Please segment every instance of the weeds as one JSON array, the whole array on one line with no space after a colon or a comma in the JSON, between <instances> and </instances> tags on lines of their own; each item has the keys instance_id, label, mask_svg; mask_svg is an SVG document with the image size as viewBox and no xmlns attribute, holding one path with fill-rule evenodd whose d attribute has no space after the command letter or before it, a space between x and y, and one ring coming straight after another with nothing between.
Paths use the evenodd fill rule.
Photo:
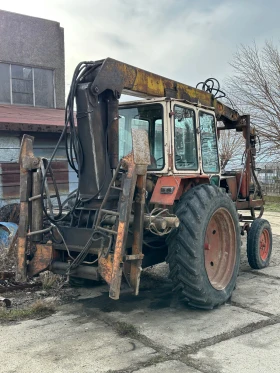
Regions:
<instances>
[{"instance_id":1,"label":"weeds","mask_svg":"<svg viewBox=\"0 0 280 373\"><path fill-rule=\"evenodd\" d=\"M16 321L28 319L45 317L50 315L54 313L55 311L55 307L52 303L41 301L43 300L39 300L35 302L32 305L27 308L19 309L21 308L9 309L0 309L0 322L3 321Z\"/></svg>"},{"instance_id":2,"label":"weeds","mask_svg":"<svg viewBox=\"0 0 280 373\"><path fill-rule=\"evenodd\" d=\"M43 290L58 289L62 287L65 282L65 280L63 276L57 274L53 274L53 273L49 271L46 271L40 274L40 279L42 283L42 286Z\"/></svg>"},{"instance_id":3,"label":"weeds","mask_svg":"<svg viewBox=\"0 0 280 373\"><path fill-rule=\"evenodd\" d=\"M114 326L115 329L117 333L121 336L129 337L134 338L138 336L139 334L139 333L136 327L132 325L125 322L120 322L119 320Z\"/></svg>"}]
</instances>

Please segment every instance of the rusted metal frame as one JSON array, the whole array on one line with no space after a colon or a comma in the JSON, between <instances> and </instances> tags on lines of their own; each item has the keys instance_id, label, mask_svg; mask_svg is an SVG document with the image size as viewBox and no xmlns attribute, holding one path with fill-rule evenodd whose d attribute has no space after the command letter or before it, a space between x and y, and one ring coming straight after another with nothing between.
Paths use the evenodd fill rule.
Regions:
<instances>
[{"instance_id":1,"label":"rusted metal frame","mask_svg":"<svg viewBox=\"0 0 280 373\"><path fill-rule=\"evenodd\" d=\"M33 199L31 203L32 212L31 214L32 218L31 227L31 232L37 231L41 231L43 228L43 214L41 200L40 198L36 198L38 199ZM34 197L38 195L40 196L42 179L40 170L32 172L32 196ZM35 242L39 242L41 241L43 237L43 233L37 233L32 236L32 241Z\"/></svg>"},{"instance_id":2,"label":"rusted metal frame","mask_svg":"<svg viewBox=\"0 0 280 373\"><path fill-rule=\"evenodd\" d=\"M252 207L261 207L263 204L263 200L261 199L257 199L259 200L243 201L237 201L236 204L237 209L240 210L244 209L245 210L250 209Z\"/></svg>"},{"instance_id":3,"label":"rusted metal frame","mask_svg":"<svg viewBox=\"0 0 280 373\"><path fill-rule=\"evenodd\" d=\"M251 157L250 132L250 117L249 115L245 115L241 117L241 118L239 126L242 128L244 139L245 137L245 162L241 175L238 185L237 192L237 199L239 198L239 194L242 187L243 179L245 174L246 181L245 184L246 188L246 192L245 193L247 199L249 196L250 171L251 169L251 160L250 162Z\"/></svg>"},{"instance_id":4,"label":"rusted metal frame","mask_svg":"<svg viewBox=\"0 0 280 373\"><path fill-rule=\"evenodd\" d=\"M97 218L96 223L96 228L98 228L100 226L103 214L104 206L105 206L107 202L109 197L115 181L117 177L121 167L121 162L120 162L117 167L115 171L115 174L110 183L103 200L99 209Z\"/></svg>"},{"instance_id":5,"label":"rusted metal frame","mask_svg":"<svg viewBox=\"0 0 280 373\"><path fill-rule=\"evenodd\" d=\"M133 160L136 165L136 172L137 176L136 183L136 194L134 202L134 213L133 232L132 255L138 257L138 259L132 260L130 266L130 285L132 286L134 294L138 296L139 290L142 260L142 248L144 224L144 215L146 195L146 186L147 168L151 161L148 135L146 131L132 129Z\"/></svg>"},{"instance_id":6,"label":"rusted metal frame","mask_svg":"<svg viewBox=\"0 0 280 373\"><path fill-rule=\"evenodd\" d=\"M124 259L125 261L140 260L138 259L142 260L144 258L144 254L140 253L142 254L125 255Z\"/></svg>"},{"instance_id":7,"label":"rusted metal frame","mask_svg":"<svg viewBox=\"0 0 280 373\"><path fill-rule=\"evenodd\" d=\"M146 177L148 164L150 164L150 157L148 137L147 133L144 131L132 129L132 136L133 152L122 159L122 167L127 170L123 180L119 202L118 213L113 212L112 217L115 218L117 226L117 235L115 243L113 256L109 254L107 258L99 256L99 271L102 276L110 286L109 295L112 299L119 299L121 281L123 272L127 280L128 268L131 274L129 283L133 288L135 294L138 294L142 260L143 256L142 251L142 239L144 224L144 214ZM128 232L130 222L133 198L136 185L137 183L137 196L135 200L134 213L132 253L131 257L126 257L126 251ZM102 203L97 220L97 229L101 221L101 215L104 211ZM109 189L112 189L115 176L109 185ZM108 197L109 190L105 196L105 201ZM110 214L110 211L105 210L105 213ZM128 262L135 263L131 265L127 265ZM116 173L120 170L118 166Z\"/></svg>"},{"instance_id":8,"label":"rusted metal frame","mask_svg":"<svg viewBox=\"0 0 280 373\"><path fill-rule=\"evenodd\" d=\"M43 179L44 178L45 178L44 185L45 192L48 205L49 211L51 218L54 218L53 205L51 199L51 197L47 180L47 177L46 172L48 160L44 158L43 157L40 163L40 167ZM41 190L41 185L40 187L40 192Z\"/></svg>"},{"instance_id":9,"label":"rusted metal frame","mask_svg":"<svg viewBox=\"0 0 280 373\"><path fill-rule=\"evenodd\" d=\"M136 194L134 206L134 212L133 233L132 256L142 256L143 231L144 227L144 215L146 192L146 184L147 166L142 165L136 167L137 178L136 185ZM131 260L130 271L130 285L132 286L134 295L138 295L139 291L140 279L141 273L142 267L141 269L142 259L137 259Z\"/></svg>"},{"instance_id":10,"label":"rusted metal frame","mask_svg":"<svg viewBox=\"0 0 280 373\"><path fill-rule=\"evenodd\" d=\"M245 167L246 169L246 194L249 198L249 191L251 175L251 152L250 133L250 117L249 115L245 115L244 117L246 124L245 130L246 136L246 154L247 152L246 163Z\"/></svg>"},{"instance_id":11,"label":"rusted metal frame","mask_svg":"<svg viewBox=\"0 0 280 373\"><path fill-rule=\"evenodd\" d=\"M26 275L27 267L26 260L27 240L26 235L28 228L29 221L28 206L28 202L21 201L20 204L20 217L18 233L17 254L17 265L16 280L21 282L25 282L27 279Z\"/></svg>"},{"instance_id":12,"label":"rusted metal frame","mask_svg":"<svg viewBox=\"0 0 280 373\"><path fill-rule=\"evenodd\" d=\"M185 99L193 103L200 103L206 106L215 108L217 118L228 123L236 123L239 118L239 114L234 110L228 107L219 101L215 99L213 95L209 93L158 75L121 62L110 58L95 62L96 68L92 74L88 74L86 81L92 83L91 90L93 94L99 94L106 90L110 90L114 92L116 98L119 98L122 92L141 97L163 97L165 96L180 99Z\"/></svg>"},{"instance_id":13,"label":"rusted metal frame","mask_svg":"<svg viewBox=\"0 0 280 373\"><path fill-rule=\"evenodd\" d=\"M259 182L255 171L256 169L255 159L256 157L256 146L255 148L256 142L256 133L255 128L251 128L253 129L250 129L250 135L251 155L250 159L251 161L251 168L252 176L255 182L255 183L259 189L259 192L264 205L265 203L262 191L262 189ZM255 198L255 193L254 196Z\"/></svg>"},{"instance_id":14,"label":"rusted metal frame","mask_svg":"<svg viewBox=\"0 0 280 373\"><path fill-rule=\"evenodd\" d=\"M241 118L245 119L245 125L243 128L243 132L246 142L246 162L245 166L246 172L246 194L248 198L249 198L248 202L248 209L261 206L264 205L264 200L263 198L255 200L253 200L250 196L249 187L250 189L251 173L251 171L256 181L257 182L258 182L257 178L255 174L255 151L254 144L252 144L252 137L256 136L255 135L255 132L251 129L250 122L250 115L245 115Z\"/></svg>"},{"instance_id":15,"label":"rusted metal frame","mask_svg":"<svg viewBox=\"0 0 280 373\"><path fill-rule=\"evenodd\" d=\"M106 281L108 285L110 285L112 277L113 258L114 257L112 253L111 255L110 252L106 257L101 255L98 259L98 271L102 278Z\"/></svg>"},{"instance_id":16,"label":"rusted metal frame","mask_svg":"<svg viewBox=\"0 0 280 373\"><path fill-rule=\"evenodd\" d=\"M28 267L28 272L27 272L29 277L32 277L49 268L50 265L53 259L58 256L58 253L54 251L51 244L35 244L33 250L34 248L34 255L33 259L29 262Z\"/></svg>"},{"instance_id":17,"label":"rusted metal frame","mask_svg":"<svg viewBox=\"0 0 280 373\"><path fill-rule=\"evenodd\" d=\"M17 257L17 263L16 280L24 283L27 279L27 265L26 261L27 241L27 232L29 227L30 221L30 215L29 198L31 197L32 179L31 170L39 164L38 159L34 157L33 150L33 145L34 137L26 135L24 135L22 141L19 159L20 167L20 216L18 232Z\"/></svg>"},{"instance_id":18,"label":"rusted metal frame","mask_svg":"<svg viewBox=\"0 0 280 373\"><path fill-rule=\"evenodd\" d=\"M133 156L131 153L129 157L125 157L124 160L127 164L128 168L126 176L123 183L123 189L120 200L119 209L120 214L119 218L117 234L113 258L112 273L110 285L109 294L110 298L117 300L119 298L123 267L123 257L125 252L129 223L129 219L131 211L132 204L136 181L137 176L135 170L136 172L136 166L133 160Z\"/></svg>"}]
</instances>

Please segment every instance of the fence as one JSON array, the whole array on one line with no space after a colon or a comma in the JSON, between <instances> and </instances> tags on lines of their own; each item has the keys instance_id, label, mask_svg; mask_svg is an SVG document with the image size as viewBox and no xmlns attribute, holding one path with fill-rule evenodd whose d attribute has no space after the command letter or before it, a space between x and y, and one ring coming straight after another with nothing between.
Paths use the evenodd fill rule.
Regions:
<instances>
[{"instance_id":1,"label":"fence","mask_svg":"<svg viewBox=\"0 0 280 373\"><path fill-rule=\"evenodd\" d=\"M273 164L268 164L262 165L258 164L257 167L257 171L256 173L261 184L264 193L268 195L280 195L280 164L276 163L271 163Z\"/></svg>"}]
</instances>

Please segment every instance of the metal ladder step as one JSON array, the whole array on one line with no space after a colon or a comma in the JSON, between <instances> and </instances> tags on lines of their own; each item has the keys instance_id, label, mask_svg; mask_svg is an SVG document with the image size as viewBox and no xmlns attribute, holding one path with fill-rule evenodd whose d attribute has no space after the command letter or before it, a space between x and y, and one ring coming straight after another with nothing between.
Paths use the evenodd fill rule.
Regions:
<instances>
[{"instance_id":1,"label":"metal ladder step","mask_svg":"<svg viewBox=\"0 0 280 373\"><path fill-rule=\"evenodd\" d=\"M111 186L111 189L122 191L123 191L123 188L114 186Z\"/></svg>"},{"instance_id":2,"label":"metal ladder step","mask_svg":"<svg viewBox=\"0 0 280 373\"><path fill-rule=\"evenodd\" d=\"M107 233L117 235L117 232L106 228L104 228L100 226L97 227L97 232L98 230L103 231Z\"/></svg>"}]
</instances>

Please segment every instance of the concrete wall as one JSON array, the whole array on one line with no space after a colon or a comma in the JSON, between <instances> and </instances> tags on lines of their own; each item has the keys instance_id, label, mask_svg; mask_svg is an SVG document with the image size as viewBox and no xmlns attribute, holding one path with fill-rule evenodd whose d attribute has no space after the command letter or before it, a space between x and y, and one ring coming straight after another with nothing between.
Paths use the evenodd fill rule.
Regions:
<instances>
[{"instance_id":1,"label":"concrete wall","mask_svg":"<svg viewBox=\"0 0 280 373\"><path fill-rule=\"evenodd\" d=\"M55 82L56 108L64 108L65 104L65 73L64 42L64 31L58 22L51 21L0 10L0 61L4 62L21 64L25 65L29 65L33 67L40 67L54 69Z\"/></svg>"}]
</instances>

